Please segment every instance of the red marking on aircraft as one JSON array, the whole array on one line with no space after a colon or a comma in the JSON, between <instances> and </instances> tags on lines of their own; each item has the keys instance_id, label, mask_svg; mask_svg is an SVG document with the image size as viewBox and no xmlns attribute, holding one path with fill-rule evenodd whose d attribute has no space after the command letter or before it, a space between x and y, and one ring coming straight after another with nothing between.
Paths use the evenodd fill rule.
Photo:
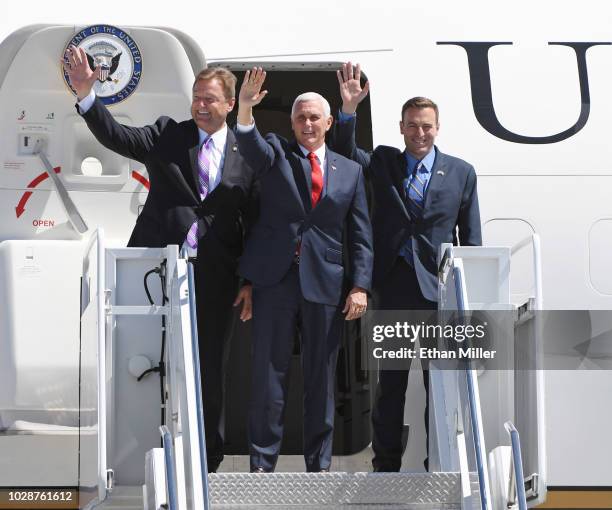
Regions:
<instances>
[{"instance_id":1,"label":"red marking on aircraft","mask_svg":"<svg viewBox=\"0 0 612 510\"><path fill-rule=\"evenodd\" d=\"M16 208L15 207L17 219L18 218L22 215L25 210L25 204L33 192L29 191L23 194Z\"/></svg>"},{"instance_id":2,"label":"red marking on aircraft","mask_svg":"<svg viewBox=\"0 0 612 510\"><path fill-rule=\"evenodd\" d=\"M48 178L48 176L47 172L43 172L29 183L27 186L29 188L34 188L40 184L42 182ZM55 167L54 170L56 174L61 172L60 171L60 167Z\"/></svg>"},{"instance_id":3,"label":"red marking on aircraft","mask_svg":"<svg viewBox=\"0 0 612 510\"><path fill-rule=\"evenodd\" d=\"M148 190L150 190L150 183L148 179L139 173L135 171L132 171L132 177L139 182Z\"/></svg>"},{"instance_id":4,"label":"red marking on aircraft","mask_svg":"<svg viewBox=\"0 0 612 510\"><path fill-rule=\"evenodd\" d=\"M18 204L15 208L16 212L16 217L18 218L22 215L25 210L25 205L29 199L33 192L27 190L22 196ZM27 188L32 189L36 187L41 183L48 178L47 172L43 172L30 182L27 186ZM61 172L61 167L55 167L54 170L56 174Z\"/></svg>"}]
</instances>

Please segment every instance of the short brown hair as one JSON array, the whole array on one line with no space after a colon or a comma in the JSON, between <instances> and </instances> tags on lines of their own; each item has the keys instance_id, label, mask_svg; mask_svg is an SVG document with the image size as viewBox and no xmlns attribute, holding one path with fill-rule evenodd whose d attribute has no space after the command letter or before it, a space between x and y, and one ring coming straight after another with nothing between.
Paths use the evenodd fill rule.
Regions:
<instances>
[{"instance_id":1,"label":"short brown hair","mask_svg":"<svg viewBox=\"0 0 612 510\"><path fill-rule=\"evenodd\" d=\"M405 111L410 108L424 109L425 108L431 108L434 110L436 118L436 123L440 122L439 121L439 113L438 106L430 99L421 96L411 98L402 105L401 115L402 122L403 120Z\"/></svg>"},{"instance_id":2,"label":"short brown hair","mask_svg":"<svg viewBox=\"0 0 612 510\"><path fill-rule=\"evenodd\" d=\"M197 82L202 80L206 81L207 80L218 79L222 85L226 99L231 99L235 97L235 92L237 80L236 76L228 69L221 67L205 68L199 72L196 77L193 84L192 90L195 89Z\"/></svg>"}]
</instances>

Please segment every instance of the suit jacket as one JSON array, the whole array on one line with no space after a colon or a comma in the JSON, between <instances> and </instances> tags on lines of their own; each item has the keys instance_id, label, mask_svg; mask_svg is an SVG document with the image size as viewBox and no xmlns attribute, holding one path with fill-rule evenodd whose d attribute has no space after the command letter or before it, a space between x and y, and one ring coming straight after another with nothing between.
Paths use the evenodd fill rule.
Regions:
<instances>
[{"instance_id":1,"label":"suit jacket","mask_svg":"<svg viewBox=\"0 0 612 510\"><path fill-rule=\"evenodd\" d=\"M127 246L161 247L171 244L182 245L193 222L199 218L200 236L198 255L235 265L242 250L244 230L256 215L256 193L252 188L254 173L241 155L232 130L228 129L226 148L221 180L218 186L202 201L199 194L197 157L199 148L199 134L197 126L192 119L179 123L168 117L160 117L154 124L139 128L120 125L112 116L97 97L94 105L82 116L98 141L111 150L146 165L150 181L150 191Z\"/></svg>"},{"instance_id":2,"label":"suit jacket","mask_svg":"<svg viewBox=\"0 0 612 510\"><path fill-rule=\"evenodd\" d=\"M373 284L376 289L394 265L403 244L411 237L415 269L421 292L425 298L431 301L437 301L437 255L441 243L451 243L465 246L482 244L481 227L477 194L476 174L473 167L461 159L442 153L435 147L436 156L425 198L424 211L421 218L411 218L406 205L406 194L404 184L407 163L403 152L394 147L378 146L371 154L358 148L355 142L355 117L346 123L337 122L334 129L334 148L340 153L361 164L372 193L371 213L374 236L374 254Z\"/></svg>"},{"instance_id":3,"label":"suit jacket","mask_svg":"<svg viewBox=\"0 0 612 510\"><path fill-rule=\"evenodd\" d=\"M311 165L296 143L273 134L267 135L264 141L256 127L249 132L236 132L239 145L245 158L253 168L260 183L260 215L247 239L245 251L240 261L239 273L257 285L271 286L279 282L291 267L299 240L301 240L299 273L302 293L305 299L316 303L337 305L341 302L344 278L349 285L370 289L373 254L370 221L368 215L362 169L359 165L329 150L326 154L326 192L314 209L311 205Z\"/></svg>"}]
</instances>

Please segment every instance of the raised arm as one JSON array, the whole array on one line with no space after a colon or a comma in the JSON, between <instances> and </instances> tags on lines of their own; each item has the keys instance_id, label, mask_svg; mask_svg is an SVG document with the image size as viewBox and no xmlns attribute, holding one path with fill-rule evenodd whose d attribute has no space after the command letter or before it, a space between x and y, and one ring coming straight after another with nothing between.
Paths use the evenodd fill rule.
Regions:
<instances>
[{"instance_id":1,"label":"raised arm","mask_svg":"<svg viewBox=\"0 0 612 510\"><path fill-rule=\"evenodd\" d=\"M80 105L79 111L97 140L107 148L126 157L143 163L147 154L152 148L163 125L169 119L165 118L159 119L156 124L140 128L125 126L117 122L97 97L92 92L93 86L100 75L100 65L92 69L85 51L81 48L71 46L67 49L62 63L71 86L76 93L79 104L91 96L86 111L82 111Z\"/></svg>"},{"instance_id":2,"label":"raised arm","mask_svg":"<svg viewBox=\"0 0 612 510\"><path fill-rule=\"evenodd\" d=\"M259 104L268 92L261 89L267 73L261 68L255 67L251 70L247 70L239 93L239 101L236 134L240 151L255 173L256 177L260 176L273 166L275 158L273 149L262 137L255 126L253 115L253 107Z\"/></svg>"},{"instance_id":3,"label":"raised arm","mask_svg":"<svg viewBox=\"0 0 612 510\"><path fill-rule=\"evenodd\" d=\"M362 88L361 83L361 71L359 63L354 68L351 62L346 62L337 73L340 94L342 99L342 106L339 118L335 124L331 144L331 149L361 164L367 177L368 176L370 161L370 153L357 147L355 139L356 115L355 115L358 104L366 97L369 91L369 81Z\"/></svg>"}]
</instances>

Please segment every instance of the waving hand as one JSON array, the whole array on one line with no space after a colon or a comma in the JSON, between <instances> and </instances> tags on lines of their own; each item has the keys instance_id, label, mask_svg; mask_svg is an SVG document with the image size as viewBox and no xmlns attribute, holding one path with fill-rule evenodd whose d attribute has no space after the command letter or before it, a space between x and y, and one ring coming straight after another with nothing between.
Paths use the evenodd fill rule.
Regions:
<instances>
[{"instance_id":1,"label":"waving hand","mask_svg":"<svg viewBox=\"0 0 612 510\"><path fill-rule=\"evenodd\" d=\"M337 76L339 83L340 94L343 102L342 109L343 113L351 114L355 113L357 106L367 95L369 91L369 82L366 82L362 89L360 81L361 77L361 73L360 64L356 64L355 69L350 61L342 65L341 70L337 70Z\"/></svg>"},{"instance_id":2,"label":"waving hand","mask_svg":"<svg viewBox=\"0 0 612 510\"><path fill-rule=\"evenodd\" d=\"M247 70L245 74L243 82L240 89L239 96L238 123L243 125L247 125L251 124L252 118L252 108L260 103L268 92L267 90L261 90L264 81L267 73L261 68L255 67L251 70Z\"/></svg>"},{"instance_id":3,"label":"waving hand","mask_svg":"<svg viewBox=\"0 0 612 510\"><path fill-rule=\"evenodd\" d=\"M99 66L92 70L88 61L88 56L84 50L73 45L66 50L65 56L62 62L65 72L67 73L70 84L77 94L79 101L88 95L95 82L100 76L101 67Z\"/></svg>"}]
</instances>

